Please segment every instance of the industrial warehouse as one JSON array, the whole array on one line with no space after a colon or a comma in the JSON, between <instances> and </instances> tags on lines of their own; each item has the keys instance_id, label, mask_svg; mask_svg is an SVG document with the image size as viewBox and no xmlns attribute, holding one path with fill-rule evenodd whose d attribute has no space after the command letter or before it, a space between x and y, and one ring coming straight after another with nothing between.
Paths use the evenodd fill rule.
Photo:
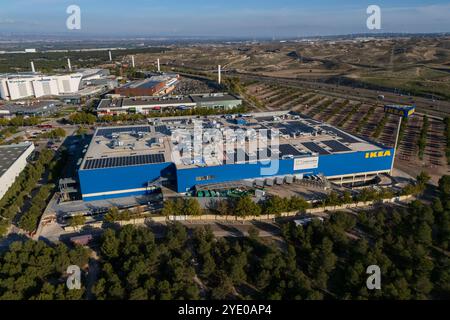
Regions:
<instances>
[{"instance_id":1,"label":"industrial warehouse","mask_svg":"<svg viewBox=\"0 0 450 320\"><path fill-rule=\"evenodd\" d=\"M197 108L214 108L228 110L238 107L243 103L240 97L226 93L209 93L207 94L196 94L185 96L146 97L125 98L113 99L105 99L101 100L96 110L99 116L106 115L112 115L123 114L131 112L136 113L147 114L151 112L160 111L187 110Z\"/></svg>"},{"instance_id":2,"label":"industrial warehouse","mask_svg":"<svg viewBox=\"0 0 450 320\"><path fill-rule=\"evenodd\" d=\"M26 142L20 144L0 146L0 199L2 198L14 182L17 176L23 171L27 164L27 159L31 154L34 150L34 144L30 142Z\"/></svg>"},{"instance_id":3,"label":"industrial warehouse","mask_svg":"<svg viewBox=\"0 0 450 320\"><path fill-rule=\"evenodd\" d=\"M150 125L98 128L95 133L82 161L78 172L82 198L86 201L150 194L162 188L169 188L181 194L191 194L200 189L219 189L226 185L244 185L257 188L276 183L291 183L296 180L319 176L332 182L340 184L371 180L381 174L391 172L394 158L394 149L354 136L332 126L291 112L270 112L244 115L213 116L200 118L196 117L158 118L150 119ZM222 135L226 136L226 147L218 137ZM195 150L200 145L201 153ZM267 136L264 140L262 132Z\"/></svg>"},{"instance_id":4,"label":"industrial warehouse","mask_svg":"<svg viewBox=\"0 0 450 320\"><path fill-rule=\"evenodd\" d=\"M146 79L134 81L129 82L121 87L115 89L115 93L124 96L143 96L164 95L168 94L175 89L175 84L179 81L180 77L178 74L174 74L166 73L167 74L156 75Z\"/></svg>"}]
</instances>

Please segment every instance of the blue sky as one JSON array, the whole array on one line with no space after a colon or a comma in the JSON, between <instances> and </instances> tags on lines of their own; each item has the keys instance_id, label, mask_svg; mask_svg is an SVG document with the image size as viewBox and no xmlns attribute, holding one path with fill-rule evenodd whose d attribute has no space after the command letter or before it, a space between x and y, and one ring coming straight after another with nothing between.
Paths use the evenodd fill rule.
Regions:
<instances>
[{"instance_id":1,"label":"blue sky","mask_svg":"<svg viewBox=\"0 0 450 320\"><path fill-rule=\"evenodd\" d=\"M366 7L371 4L379 5L382 10L382 32L450 32L450 1L434 0L408 0L373 1L357 0L243 0L172 0L168 1L140 0L0 0L0 32L41 33L62 33L69 32L64 25L68 16L66 12L67 5L76 4L81 8L81 30L76 32L84 34L119 36L125 35L158 36L227 36L250 37L278 37L341 34L368 32L366 25Z\"/></svg>"}]
</instances>

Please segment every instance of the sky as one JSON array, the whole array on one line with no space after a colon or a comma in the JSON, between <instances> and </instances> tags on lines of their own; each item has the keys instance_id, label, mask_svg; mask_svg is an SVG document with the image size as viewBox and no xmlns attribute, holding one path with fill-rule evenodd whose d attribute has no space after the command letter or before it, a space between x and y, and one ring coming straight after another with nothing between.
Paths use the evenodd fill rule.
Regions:
<instances>
[{"instance_id":1,"label":"sky","mask_svg":"<svg viewBox=\"0 0 450 320\"><path fill-rule=\"evenodd\" d=\"M450 31L450 1L434 0L371 0L225 0L75 0L0 0L0 33L39 34L63 34L125 36L152 36L177 37L188 36L211 37L241 37L252 38L267 37L274 38L348 34L378 32L426 33ZM366 10L369 5L378 5L381 9L381 31L370 31L366 25L367 16ZM69 16L66 12L68 5L79 5L81 12L81 30L67 30L66 21Z\"/></svg>"}]
</instances>

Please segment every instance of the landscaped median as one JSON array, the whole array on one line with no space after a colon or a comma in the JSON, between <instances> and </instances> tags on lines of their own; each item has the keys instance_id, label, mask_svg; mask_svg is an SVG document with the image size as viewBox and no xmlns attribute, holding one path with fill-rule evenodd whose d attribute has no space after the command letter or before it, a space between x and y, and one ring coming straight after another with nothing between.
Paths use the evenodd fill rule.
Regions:
<instances>
[{"instance_id":1,"label":"landscaped median","mask_svg":"<svg viewBox=\"0 0 450 320\"><path fill-rule=\"evenodd\" d=\"M242 222L249 221L267 221L285 217L294 217L300 214L315 214L358 208L366 208L376 204L385 203L383 204L392 203L409 202L415 199L415 195L405 195L403 196L399 196L388 199L368 201L351 203L333 206L329 206L305 209L301 211L293 211L276 214L262 214L258 216L253 216L241 217L229 215L216 215L212 214L200 215L172 215L166 216L160 215L142 218L136 218L125 221L115 221L114 223L121 226L130 225L142 225L148 222L163 223L173 221L228 221L233 222L238 221ZM89 228L103 228L108 222L99 221L101 222L90 223ZM79 230L79 227L73 226L68 226L64 227L65 231L74 232Z\"/></svg>"},{"instance_id":2,"label":"landscaped median","mask_svg":"<svg viewBox=\"0 0 450 320\"><path fill-rule=\"evenodd\" d=\"M177 216L170 216L166 217L164 216L152 217L148 219L155 222L176 221L212 221L216 220L221 221L241 221L264 220L271 220L284 217L294 217L300 214L316 214L326 212L340 211L341 210L356 208L364 208L381 203L398 203L402 202L406 203L416 198L412 195L407 195L403 196L399 196L388 199L369 201L352 203L340 205L314 208L310 208L303 211L297 211L285 212L277 214L262 214L258 216L254 216L240 217L228 215L223 216L221 215L209 215L191 216L187 215Z\"/></svg>"}]
</instances>

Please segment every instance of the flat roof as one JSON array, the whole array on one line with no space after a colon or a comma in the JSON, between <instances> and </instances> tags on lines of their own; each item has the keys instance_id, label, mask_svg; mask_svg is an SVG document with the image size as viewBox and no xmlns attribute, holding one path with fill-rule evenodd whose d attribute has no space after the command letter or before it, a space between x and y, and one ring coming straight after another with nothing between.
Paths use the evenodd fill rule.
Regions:
<instances>
[{"instance_id":1,"label":"flat roof","mask_svg":"<svg viewBox=\"0 0 450 320\"><path fill-rule=\"evenodd\" d=\"M193 103L192 99L189 98L191 97L182 96L178 97L174 96L169 96L171 97L156 97L134 98L136 99L130 98L126 98L122 100L122 106L123 108L136 106L155 105L161 105L180 104L187 103L185 104Z\"/></svg>"},{"instance_id":2,"label":"flat roof","mask_svg":"<svg viewBox=\"0 0 450 320\"><path fill-rule=\"evenodd\" d=\"M119 88L119 89L126 88L134 88L145 89L152 88L161 83L167 82L171 80L176 79L178 75L176 74L162 74L164 75L160 75L152 76L152 77L140 80L133 81L126 84Z\"/></svg>"},{"instance_id":3,"label":"flat roof","mask_svg":"<svg viewBox=\"0 0 450 320\"><path fill-rule=\"evenodd\" d=\"M327 124L317 121L311 122L309 118L287 112L253 114L245 116L246 124L236 124L237 118L229 115L198 117L166 118L153 118L151 125L107 127L98 127L83 159L81 169L94 169L160 163L175 163L178 168L200 167L221 165L229 163L242 163L266 160L271 157L281 159L303 157L315 155L328 155L345 153L375 151L385 148L381 145L355 136ZM233 150L226 151L224 145L216 142L213 134L218 133L223 135L226 131L231 134L227 137L233 141ZM215 150L202 155L199 159L193 155L192 139L196 139L204 148L208 147ZM261 129L263 134L267 131L269 139L278 135L279 139L279 146L273 145L268 141L260 140L256 134ZM195 132L200 125L203 129L203 135ZM205 131L214 129L211 134Z\"/></svg>"},{"instance_id":4,"label":"flat roof","mask_svg":"<svg viewBox=\"0 0 450 320\"><path fill-rule=\"evenodd\" d=\"M145 80L134 81L126 84L119 88L119 89L130 88L134 88L145 89L152 88L162 82L160 81L154 81L149 79L145 79Z\"/></svg>"},{"instance_id":5,"label":"flat roof","mask_svg":"<svg viewBox=\"0 0 450 320\"><path fill-rule=\"evenodd\" d=\"M181 96L147 97L134 97L130 98L108 99L102 99L97 107L97 110L112 109L125 109L140 106L148 106L181 105L185 104L188 105L194 105L198 103L213 102L234 101L241 100L240 98L234 95L226 93L220 94L202 94Z\"/></svg>"},{"instance_id":6,"label":"flat roof","mask_svg":"<svg viewBox=\"0 0 450 320\"><path fill-rule=\"evenodd\" d=\"M191 99L195 102L210 102L223 101L240 100L240 98L234 95L227 93L212 93L210 94L200 94L190 95Z\"/></svg>"},{"instance_id":7,"label":"flat roof","mask_svg":"<svg viewBox=\"0 0 450 320\"><path fill-rule=\"evenodd\" d=\"M7 104L3 106L0 106L0 110L7 110L11 113L19 113L30 114L44 112L49 111L53 111L57 106L61 106L63 104L58 100L49 100L45 101L37 101L30 104Z\"/></svg>"},{"instance_id":8,"label":"flat roof","mask_svg":"<svg viewBox=\"0 0 450 320\"><path fill-rule=\"evenodd\" d=\"M8 145L4 145L0 146L0 177L9 169L26 150L30 147L31 143L21 143L23 144Z\"/></svg>"}]
</instances>

